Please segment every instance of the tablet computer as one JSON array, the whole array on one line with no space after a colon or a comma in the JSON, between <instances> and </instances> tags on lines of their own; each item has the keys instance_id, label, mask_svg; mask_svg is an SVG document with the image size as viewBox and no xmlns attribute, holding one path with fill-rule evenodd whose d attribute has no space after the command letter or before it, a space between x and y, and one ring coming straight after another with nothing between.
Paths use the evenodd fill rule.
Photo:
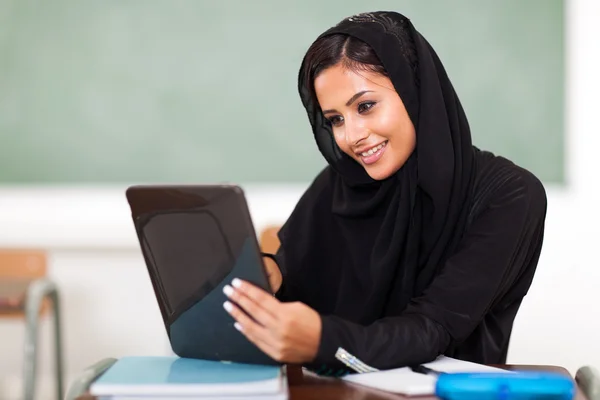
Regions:
<instances>
[{"instance_id":1,"label":"tablet computer","mask_svg":"<svg viewBox=\"0 0 600 400\"><path fill-rule=\"evenodd\" d=\"M235 320L223 309L223 303L227 299L222 290L235 277L246 280L271 293L258 242L244 193L240 187L235 185L138 185L127 188L126 195L137 235L172 349L179 357L258 364L278 364L233 327Z\"/></svg>"}]
</instances>

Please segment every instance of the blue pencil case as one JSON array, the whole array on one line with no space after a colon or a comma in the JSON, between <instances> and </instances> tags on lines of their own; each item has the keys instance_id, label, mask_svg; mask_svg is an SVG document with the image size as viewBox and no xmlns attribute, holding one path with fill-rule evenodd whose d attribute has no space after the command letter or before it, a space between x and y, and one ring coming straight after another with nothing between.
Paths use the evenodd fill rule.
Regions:
<instances>
[{"instance_id":1,"label":"blue pencil case","mask_svg":"<svg viewBox=\"0 0 600 400\"><path fill-rule=\"evenodd\" d=\"M577 392L574 381L569 377L561 374L548 372L531 372L527 371L514 373L454 373L440 374L436 384L436 396L445 400L530 400L534 399L541 400L572 400Z\"/></svg>"}]
</instances>

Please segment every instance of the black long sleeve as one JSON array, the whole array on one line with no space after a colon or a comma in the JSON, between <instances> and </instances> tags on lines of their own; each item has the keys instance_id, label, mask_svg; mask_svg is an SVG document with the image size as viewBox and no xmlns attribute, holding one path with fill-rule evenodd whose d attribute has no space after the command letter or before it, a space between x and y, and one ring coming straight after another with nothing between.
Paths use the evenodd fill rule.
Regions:
<instances>
[{"instance_id":1,"label":"black long sleeve","mask_svg":"<svg viewBox=\"0 0 600 400\"><path fill-rule=\"evenodd\" d=\"M275 257L284 277L282 286L275 296L282 301L302 301L322 313L322 334L315 365L343 366L334 356L339 346L373 367L385 369L430 361L440 354L481 362L497 363L504 361L514 318L521 301L529 289L541 248L546 207L545 191L538 179L520 169L512 178L503 181L493 180L491 184L483 186L475 200L474 212L457 250L448 260L429 286L420 297L412 299L408 306L400 315L381 318L368 325L359 324L328 311L322 293L317 293L304 269L287 270L285 249L281 248ZM303 260L294 260L296 266Z\"/></svg>"},{"instance_id":2,"label":"black long sleeve","mask_svg":"<svg viewBox=\"0 0 600 400\"><path fill-rule=\"evenodd\" d=\"M333 364L337 362L334 356L338 346L343 348L369 365L382 369L427 362L467 339L483 321L487 314L502 324L487 332L489 341L504 342L510 334L514 314L505 321L500 318L502 310L510 310L512 304L519 304L529 287L533 273L526 268L532 260L537 261L540 249L532 248L529 243L539 241L537 236L542 234L545 211L545 192L539 182L525 175L503 186L495 195L494 200L471 223L461 243L460 248L446 263L440 273L420 298L413 299L402 315L380 319L368 326L362 326L332 315L322 315L322 337L315 363Z\"/></svg>"}]
</instances>

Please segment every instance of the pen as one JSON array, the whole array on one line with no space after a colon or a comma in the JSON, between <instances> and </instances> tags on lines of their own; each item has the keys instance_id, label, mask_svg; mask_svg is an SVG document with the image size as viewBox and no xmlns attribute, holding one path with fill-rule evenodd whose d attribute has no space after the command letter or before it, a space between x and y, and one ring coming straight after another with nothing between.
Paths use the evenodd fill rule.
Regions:
<instances>
[{"instance_id":1,"label":"pen","mask_svg":"<svg viewBox=\"0 0 600 400\"><path fill-rule=\"evenodd\" d=\"M411 366L410 369L414 372L423 374L428 375L433 375L438 376L442 373L440 372L432 369L423 365L417 365L415 366Z\"/></svg>"}]
</instances>

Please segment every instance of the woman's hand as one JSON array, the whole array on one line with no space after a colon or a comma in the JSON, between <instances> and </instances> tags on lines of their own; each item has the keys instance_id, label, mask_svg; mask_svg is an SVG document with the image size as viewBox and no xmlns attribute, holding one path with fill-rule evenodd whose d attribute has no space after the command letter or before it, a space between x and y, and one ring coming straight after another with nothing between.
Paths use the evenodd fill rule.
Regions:
<instances>
[{"instance_id":1,"label":"woman's hand","mask_svg":"<svg viewBox=\"0 0 600 400\"><path fill-rule=\"evenodd\" d=\"M245 281L234 279L231 286L226 285L223 290L230 300L224 303L224 307L236 321L234 326L265 353L277 361L284 363L303 363L312 361L318 352L322 328L320 315L314 310L300 302L288 303L283 303L263 290Z\"/></svg>"},{"instance_id":2,"label":"woman's hand","mask_svg":"<svg viewBox=\"0 0 600 400\"><path fill-rule=\"evenodd\" d=\"M273 293L277 292L281 286L282 282L282 274L276 262L272 259L268 257L263 257L263 260L265 267L268 279Z\"/></svg>"}]
</instances>

